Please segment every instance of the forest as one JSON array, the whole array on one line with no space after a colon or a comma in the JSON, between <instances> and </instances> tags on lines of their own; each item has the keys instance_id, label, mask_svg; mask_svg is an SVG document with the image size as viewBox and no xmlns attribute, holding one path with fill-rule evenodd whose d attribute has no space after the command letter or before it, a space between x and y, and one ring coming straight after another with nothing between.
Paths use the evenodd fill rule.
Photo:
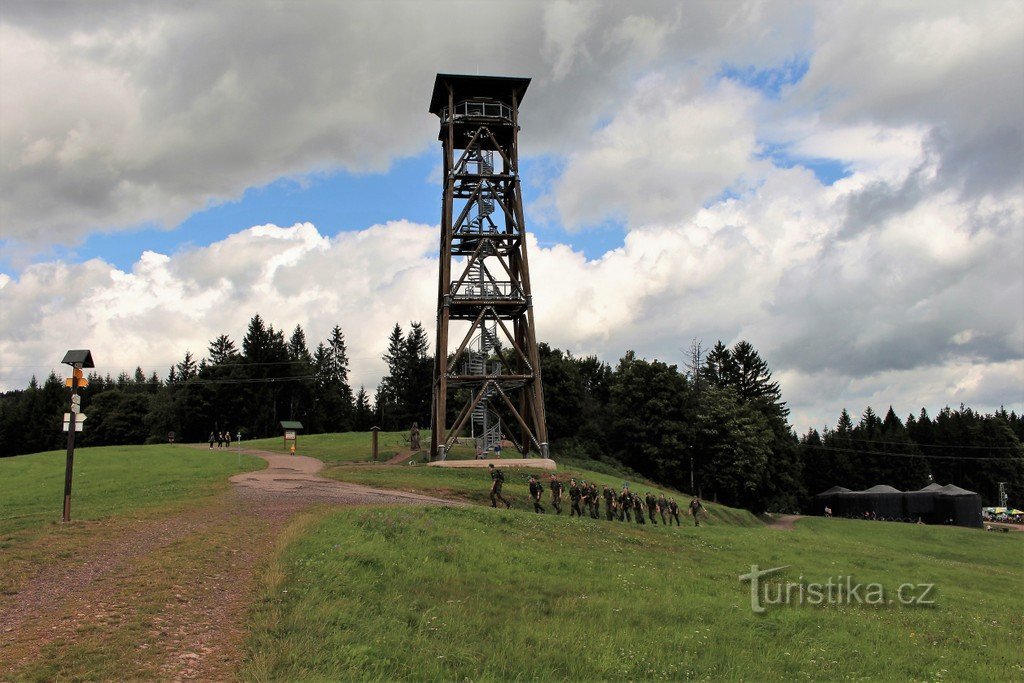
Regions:
<instances>
[{"instance_id":1,"label":"forest","mask_svg":"<svg viewBox=\"0 0 1024 683\"><path fill-rule=\"evenodd\" d=\"M593 356L577 357L542 343L539 347L548 426L554 456L618 463L675 488L755 511L809 511L811 496L837 484L855 490L883 483L908 491L934 482L951 483L980 493L986 504L995 504L999 482L1007 482L1012 504L1024 504L1024 416L1002 410L986 415L965 406L943 408L933 418L924 409L901 418L891 406L881 417L869 406L855 420L844 408L833 427L797 435L789 422L789 411L768 364L746 340L729 347L719 341L709 349L694 340L684 367L640 358L629 350L613 366ZM279 420L301 420L308 433L408 429L414 421L429 426L433 361L426 332L419 322L392 328L384 358L388 370L371 397L364 386L354 389L349 382L349 357L340 325L311 351L300 325L287 336L257 314L252 317L239 347L226 333L214 338L201 359L189 352L162 377L138 369L113 377L91 371L81 404L89 420L77 443L81 446L154 443L205 441L211 431L229 430L247 439L279 434ZM62 448L67 437L60 429L69 394L62 378L53 373L40 384L34 377L27 388L0 394L0 457ZM448 404L454 412L461 404L458 397Z\"/></svg>"}]
</instances>

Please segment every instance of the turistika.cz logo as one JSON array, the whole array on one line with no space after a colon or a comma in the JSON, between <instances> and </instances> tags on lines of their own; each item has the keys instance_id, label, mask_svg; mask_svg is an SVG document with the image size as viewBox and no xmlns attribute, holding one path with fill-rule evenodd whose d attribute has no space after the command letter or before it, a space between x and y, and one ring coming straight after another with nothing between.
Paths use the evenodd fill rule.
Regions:
<instances>
[{"instance_id":1,"label":"turistika.cz logo","mask_svg":"<svg viewBox=\"0 0 1024 683\"><path fill-rule=\"evenodd\" d=\"M750 572L739 576L740 582L749 581L750 589L751 610L755 613L765 613L770 606L820 606L871 605L931 606L935 604L933 594L935 585L930 583L903 583L898 586L893 597L882 584L857 582L850 576L829 577L826 582L805 582L802 575L794 582L780 582L761 579L788 569L790 565L763 569L751 564Z\"/></svg>"}]
</instances>

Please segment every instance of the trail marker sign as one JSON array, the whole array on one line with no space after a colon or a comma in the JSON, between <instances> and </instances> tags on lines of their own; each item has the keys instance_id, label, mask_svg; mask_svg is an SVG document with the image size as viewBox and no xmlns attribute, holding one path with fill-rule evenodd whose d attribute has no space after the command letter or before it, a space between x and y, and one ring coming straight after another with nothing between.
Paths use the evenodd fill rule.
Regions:
<instances>
[{"instance_id":1,"label":"trail marker sign","mask_svg":"<svg viewBox=\"0 0 1024 683\"><path fill-rule=\"evenodd\" d=\"M75 432L82 432L84 426L83 424L87 417L84 413L82 413L74 409L78 406L72 406L73 412L77 413L75 421ZM63 431L68 433L71 419L71 413L64 413Z\"/></svg>"}]
</instances>

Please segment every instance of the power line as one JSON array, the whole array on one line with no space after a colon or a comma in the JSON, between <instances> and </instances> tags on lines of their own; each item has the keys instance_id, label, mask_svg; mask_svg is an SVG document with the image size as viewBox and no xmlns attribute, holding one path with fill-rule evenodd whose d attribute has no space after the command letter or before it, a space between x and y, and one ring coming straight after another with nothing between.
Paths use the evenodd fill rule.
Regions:
<instances>
[{"instance_id":1,"label":"power line","mask_svg":"<svg viewBox=\"0 0 1024 683\"><path fill-rule=\"evenodd\" d=\"M1024 454L1019 457L996 457L992 458L980 457L956 456L925 454L901 453L895 453L884 451L868 451L825 446L823 445L801 444L803 447L821 450L877 457L893 457L916 458L973 461L981 461L988 462L999 461L1024 462Z\"/></svg>"}]
</instances>

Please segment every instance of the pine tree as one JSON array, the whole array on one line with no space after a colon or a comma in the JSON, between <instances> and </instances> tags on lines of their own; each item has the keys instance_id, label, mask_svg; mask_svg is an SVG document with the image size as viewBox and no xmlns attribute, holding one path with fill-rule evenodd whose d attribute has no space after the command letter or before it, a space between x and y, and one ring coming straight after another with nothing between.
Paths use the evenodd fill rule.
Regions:
<instances>
[{"instance_id":1,"label":"pine tree","mask_svg":"<svg viewBox=\"0 0 1024 683\"><path fill-rule=\"evenodd\" d=\"M236 357L238 353L234 343L226 334L221 334L209 344L208 351L210 363L214 365L221 365Z\"/></svg>"}]
</instances>

